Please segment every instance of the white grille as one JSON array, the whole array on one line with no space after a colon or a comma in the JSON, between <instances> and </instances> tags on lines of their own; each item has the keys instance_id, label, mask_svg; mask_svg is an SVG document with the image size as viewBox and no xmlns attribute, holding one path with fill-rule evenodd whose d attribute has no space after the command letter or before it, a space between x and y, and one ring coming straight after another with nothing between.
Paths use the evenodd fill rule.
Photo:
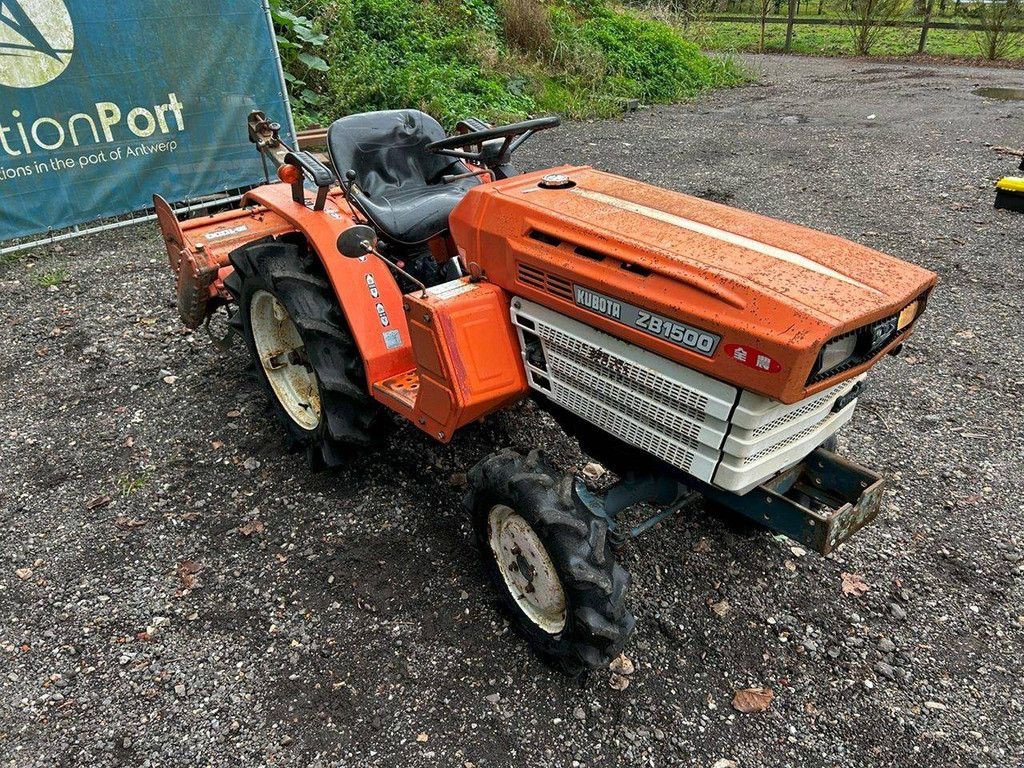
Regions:
<instances>
[{"instance_id":1,"label":"white grille","mask_svg":"<svg viewBox=\"0 0 1024 768\"><path fill-rule=\"evenodd\" d=\"M802 430L764 448L742 459L742 464L748 466L799 443L811 436L814 432L827 427L828 423L835 418L836 414L830 413L824 420Z\"/></svg>"},{"instance_id":2,"label":"white grille","mask_svg":"<svg viewBox=\"0 0 1024 768\"><path fill-rule=\"evenodd\" d=\"M856 381L848 381L791 406L736 388L536 304L516 298L511 316L518 329L531 385L563 407L619 439L705 481L737 493L744 493L805 456L850 418L853 403L834 413L835 400L851 391ZM527 355L527 348L539 340L543 356Z\"/></svg>"},{"instance_id":3,"label":"white grille","mask_svg":"<svg viewBox=\"0 0 1024 768\"><path fill-rule=\"evenodd\" d=\"M589 345L551 326L542 323L541 338L564 355L583 365L598 366L606 373L631 382L658 398L703 417L708 398L704 395L623 358L613 357L596 345Z\"/></svg>"},{"instance_id":4,"label":"white grille","mask_svg":"<svg viewBox=\"0 0 1024 768\"><path fill-rule=\"evenodd\" d=\"M646 423L658 424L667 432L690 445L696 447L701 429L700 426L638 393L632 392L625 387L596 374L592 374L562 358L549 358L549 367L556 375L556 379L563 379L610 408L617 408L632 417ZM703 413L699 417L703 421Z\"/></svg>"},{"instance_id":5,"label":"white grille","mask_svg":"<svg viewBox=\"0 0 1024 768\"><path fill-rule=\"evenodd\" d=\"M569 409L589 422L598 426L627 443L644 450L683 470L689 470L695 453L670 439L658 434L646 426L610 409L578 392L555 384L554 389L555 399Z\"/></svg>"},{"instance_id":6,"label":"white grille","mask_svg":"<svg viewBox=\"0 0 1024 768\"><path fill-rule=\"evenodd\" d=\"M752 432L752 437L757 438L798 420L831 402L837 397L849 391L855 385L855 380L850 380L834 388L825 391L809 398L779 417L756 428Z\"/></svg>"}]
</instances>

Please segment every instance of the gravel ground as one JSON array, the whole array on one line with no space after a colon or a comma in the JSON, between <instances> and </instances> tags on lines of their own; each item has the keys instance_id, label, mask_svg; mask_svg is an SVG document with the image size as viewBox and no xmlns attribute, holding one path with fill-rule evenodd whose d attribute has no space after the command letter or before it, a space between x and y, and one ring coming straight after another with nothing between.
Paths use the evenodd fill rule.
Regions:
<instances>
[{"instance_id":1,"label":"gravel ground","mask_svg":"<svg viewBox=\"0 0 1024 768\"><path fill-rule=\"evenodd\" d=\"M989 101L971 93L979 85L1020 85L1018 72L771 57L747 60L762 81L682 106L644 110L623 120L573 124L538 138L522 153L524 166L578 161L843 235L936 270L942 283L905 354L880 365L840 448L890 478L883 517L827 559L700 509L626 550L639 629L628 651L637 666L627 690L614 690L603 673L581 687L548 670L509 630L488 590L460 501L464 471L494 447L543 445L566 468L587 460L530 404L469 428L448 447L435 446L412 429L399 429L383 454L361 456L340 473L312 475L288 452L247 370L241 346L224 354L177 322L162 245L151 224L78 240L0 266L0 417L0 764L7 766L123 765L128 766L596 766L629 765L756 766L1017 766L1024 763L1024 509L1022 505L1022 215L993 211L991 181L1017 164L991 147L1024 143L1024 102ZM741 715L730 707L734 689L769 686L776 696L766 713ZM842 594L842 573L859 574L870 588L862 597Z\"/></svg>"}]
</instances>

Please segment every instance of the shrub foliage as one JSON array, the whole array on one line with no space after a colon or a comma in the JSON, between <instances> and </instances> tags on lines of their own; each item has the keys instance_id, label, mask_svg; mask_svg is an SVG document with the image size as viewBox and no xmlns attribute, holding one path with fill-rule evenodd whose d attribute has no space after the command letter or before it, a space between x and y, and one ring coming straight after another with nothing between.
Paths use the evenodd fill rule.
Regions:
<instances>
[{"instance_id":1,"label":"shrub foliage","mask_svg":"<svg viewBox=\"0 0 1024 768\"><path fill-rule=\"evenodd\" d=\"M301 125L327 122L340 115L371 110L410 107L422 109L448 125L470 114L492 120L511 120L547 110L574 117L616 114L625 99L638 99L645 103L670 102L689 97L709 88L733 84L742 79L739 70L729 59L710 59L666 24L609 7L601 0L320 0L271 0L297 122Z\"/></svg>"}]
</instances>

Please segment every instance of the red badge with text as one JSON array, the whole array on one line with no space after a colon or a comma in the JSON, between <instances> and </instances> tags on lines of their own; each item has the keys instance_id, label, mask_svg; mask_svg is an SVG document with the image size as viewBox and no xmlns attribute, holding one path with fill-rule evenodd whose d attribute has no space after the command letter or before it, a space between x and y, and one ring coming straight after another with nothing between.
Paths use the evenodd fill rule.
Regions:
<instances>
[{"instance_id":1,"label":"red badge with text","mask_svg":"<svg viewBox=\"0 0 1024 768\"><path fill-rule=\"evenodd\" d=\"M755 348L745 345L729 344L725 346L725 354L734 361L756 370L768 373L776 373L782 370L782 365L766 354Z\"/></svg>"}]
</instances>

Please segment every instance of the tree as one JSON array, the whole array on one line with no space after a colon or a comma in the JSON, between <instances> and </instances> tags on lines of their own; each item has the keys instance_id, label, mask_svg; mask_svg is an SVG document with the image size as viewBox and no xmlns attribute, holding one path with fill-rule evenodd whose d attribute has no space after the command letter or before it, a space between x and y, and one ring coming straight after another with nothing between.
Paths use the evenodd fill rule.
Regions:
<instances>
[{"instance_id":1,"label":"tree","mask_svg":"<svg viewBox=\"0 0 1024 768\"><path fill-rule=\"evenodd\" d=\"M907 10L908 0L851 0L848 15L852 23L851 27L855 52L859 55L865 55L869 53L884 25L893 22L903 16Z\"/></svg>"},{"instance_id":2,"label":"tree","mask_svg":"<svg viewBox=\"0 0 1024 768\"><path fill-rule=\"evenodd\" d=\"M315 89L323 84L324 76L330 69L326 61L314 52L327 42L328 37L315 28L315 23L310 19L294 12L289 7L295 4L288 0L271 0L270 4L284 76L287 82L294 116L298 124L303 127L314 121L314 114L321 98Z\"/></svg>"},{"instance_id":3,"label":"tree","mask_svg":"<svg viewBox=\"0 0 1024 768\"><path fill-rule=\"evenodd\" d=\"M1024 33L1019 31L1019 25L1024 21L1019 0L986 0L978 4L977 11L978 24L983 28L976 33L976 39L983 54L989 61L1003 58L1021 46Z\"/></svg>"}]
</instances>

